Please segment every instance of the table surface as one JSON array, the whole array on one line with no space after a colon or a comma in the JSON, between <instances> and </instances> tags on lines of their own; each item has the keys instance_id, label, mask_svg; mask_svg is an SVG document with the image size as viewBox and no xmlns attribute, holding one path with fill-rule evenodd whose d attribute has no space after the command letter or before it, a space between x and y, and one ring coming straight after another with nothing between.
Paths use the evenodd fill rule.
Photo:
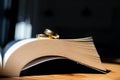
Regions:
<instances>
[{"instance_id":1,"label":"table surface","mask_svg":"<svg viewBox=\"0 0 120 80\"><path fill-rule=\"evenodd\" d=\"M50 75L46 75L32 76L17 77L9 78L0 78L0 80L120 80L120 64L110 63L103 63L106 69L107 68L109 70L110 70L112 71L106 74L91 74L93 73L89 74L91 73L85 74L87 73L83 74L85 73L80 74L82 73L76 74L62 74Z\"/></svg>"}]
</instances>

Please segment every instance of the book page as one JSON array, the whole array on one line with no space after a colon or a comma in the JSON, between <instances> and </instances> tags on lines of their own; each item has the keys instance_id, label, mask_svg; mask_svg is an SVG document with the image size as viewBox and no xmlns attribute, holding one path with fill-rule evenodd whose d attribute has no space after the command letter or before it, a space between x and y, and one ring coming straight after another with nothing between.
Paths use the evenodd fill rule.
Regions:
<instances>
[{"instance_id":1,"label":"book page","mask_svg":"<svg viewBox=\"0 0 120 80\"><path fill-rule=\"evenodd\" d=\"M17 49L13 51L13 49L16 47L12 48L14 47L11 48L12 52L9 49L9 52L5 54L6 56L9 55L9 57L5 57L4 61L5 61L4 65L3 69L4 67L4 75L11 76L19 76L19 75L21 71L25 66L25 65L38 58L46 56L59 56L64 57L77 62L81 64L92 68L98 70L104 70L104 71L106 70L101 63L100 58L94 46L93 42L80 42L80 41L78 42L69 40L55 39L51 39L43 40L38 39L34 40L29 40L29 43L28 41L24 41L27 43L22 44L22 41L21 43L22 45L17 48Z\"/></svg>"},{"instance_id":2,"label":"book page","mask_svg":"<svg viewBox=\"0 0 120 80\"><path fill-rule=\"evenodd\" d=\"M28 39L22 40L17 42L9 48L6 52L5 54L4 52L3 65L4 67L8 59L12 54L14 51L17 51L15 50L22 46L32 41L36 40L36 38L32 38L34 39Z\"/></svg>"},{"instance_id":3,"label":"book page","mask_svg":"<svg viewBox=\"0 0 120 80\"><path fill-rule=\"evenodd\" d=\"M81 41L86 42L93 42L93 38L91 37L84 37L86 38L82 38L70 39L65 39L65 40L78 41L83 42Z\"/></svg>"},{"instance_id":4,"label":"book page","mask_svg":"<svg viewBox=\"0 0 120 80\"><path fill-rule=\"evenodd\" d=\"M25 66L22 70L25 70L29 68L39 64L44 62L53 60L60 59L66 59L64 57L56 56L44 56L46 57L41 57L32 61Z\"/></svg>"},{"instance_id":5,"label":"book page","mask_svg":"<svg viewBox=\"0 0 120 80\"><path fill-rule=\"evenodd\" d=\"M1 75L2 67L2 59L1 48L0 50L0 73Z\"/></svg>"},{"instance_id":6,"label":"book page","mask_svg":"<svg viewBox=\"0 0 120 80\"><path fill-rule=\"evenodd\" d=\"M0 51L0 67L2 67L2 55Z\"/></svg>"}]
</instances>

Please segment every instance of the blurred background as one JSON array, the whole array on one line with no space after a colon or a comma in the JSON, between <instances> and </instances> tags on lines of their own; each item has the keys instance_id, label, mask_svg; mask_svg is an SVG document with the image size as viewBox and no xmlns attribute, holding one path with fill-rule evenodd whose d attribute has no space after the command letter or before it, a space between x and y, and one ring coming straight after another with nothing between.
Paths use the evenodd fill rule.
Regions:
<instances>
[{"instance_id":1,"label":"blurred background","mask_svg":"<svg viewBox=\"0 0 120 80\"><path fill-rule=\"evenodd\" d=\"M42 33L46 27L47 28L48 28L59 34L60 34L60 38L79 38L91 36L93 37L95 45L98 51L98 52L102 58L107 57L111 57L116 58L120 57L120 46L119 48L120 42L120 16L120 2L117 0L0 0L0 43L1 47L3 47L9 42L14 40L15 31L16 23L17 23L23 20L24 21L27 19L29 19L32 26L32 37L34 37L37 35L35 34Z\"/></svg>"}]
</instances>

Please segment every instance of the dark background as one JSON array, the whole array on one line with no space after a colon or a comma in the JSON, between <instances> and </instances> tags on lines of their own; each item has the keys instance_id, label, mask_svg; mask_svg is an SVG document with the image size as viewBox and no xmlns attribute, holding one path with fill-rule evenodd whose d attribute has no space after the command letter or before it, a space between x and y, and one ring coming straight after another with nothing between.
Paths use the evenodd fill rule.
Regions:
<instances>
[{"instance_id":1,"label":"dark background","mask_svg":"<svg viewBox=\"0 0 120 80\"><path fill-rule=\"evenodd\" d=\"M101 57L112 57L116 58L120 57L120 46L119 48L120 42L120 28L119 30L120 24L120 4L119 0L0 0L0 45L3 47L9 42L13 40L14 40L14 33L15 25L21 18L21 17L25 19L28 18L32 19L31 20L32 27L32 37L36 37L34 36L38 33L42 33L43 32L45 28L49 28L56 32L56 33L60 34L60 38L79 38L83 37L92 36L94 40L95 45Z\"/></svg>"}]
</instances>

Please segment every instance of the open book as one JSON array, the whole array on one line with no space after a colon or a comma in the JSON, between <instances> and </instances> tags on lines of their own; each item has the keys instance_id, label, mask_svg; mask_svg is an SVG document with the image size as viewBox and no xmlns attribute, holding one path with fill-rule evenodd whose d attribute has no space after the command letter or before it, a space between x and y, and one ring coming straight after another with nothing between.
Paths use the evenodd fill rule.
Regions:
<instances>
[{"instance_id":1,"label":"open book","mask_svg":"<svg viewBox=\"0 0 120 80\"><path fill-rule=\"evenodd\" d=\"M85 66L92 68L92 69L100 71L104 73L106 72L106 70L103 66L101 62L100 58L92 41L87 41L81 39L77 40L79 39L42 39L35 38L31 39L27 39L19 41L16 42L7 49L5 49L4 53L3 58L0 54L0 75L3 76L7 76L11 77L16 76L20 76L20 72L24 70L25 70L42 63L48 61L56 59L59 59L66 58L76 62Z\"/></svg>"}]
</instances>

